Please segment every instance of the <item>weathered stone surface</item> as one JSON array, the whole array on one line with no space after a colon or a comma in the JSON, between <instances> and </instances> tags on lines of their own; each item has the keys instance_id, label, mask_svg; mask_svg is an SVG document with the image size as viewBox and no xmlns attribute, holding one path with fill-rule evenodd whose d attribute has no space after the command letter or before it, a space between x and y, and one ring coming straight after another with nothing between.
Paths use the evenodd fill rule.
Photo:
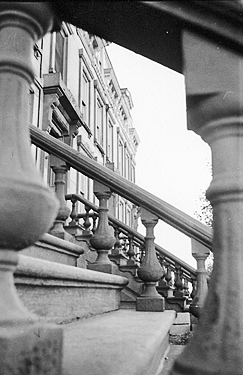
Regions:
<instances>
[{"instance_id":1,"label":"weathered stone surface","mask_svg":"<svg viewBox=\"0 0 243 375\"><path fill-rule=\"evenodd\" d=\"M40 240L33 245L25 249L20 252L21 254L49 261L65 264L72 266L76 266L79 256L85 251L80 243L80 246L74 243L69 242L46 233L42 236Z\"/></svg>"},{"instance_id":2,"label":"weathered stone surface","mask_svg":"<svg viewBox=\"0 0 243 375\"><path fill-rule=\"evenodd\" d=\"M188 312L178 312L176 316L176 318L174 322L174 325L179 324L186 324L190 325L190 321L191 321L190 317L190 313Z\"/></svg>"},{"instance_id":3,"label":"weathered stone surface","mask_svg":"<svg viewBox=\"0 0 243 375\"><path fill-rule=\"evenodd\" d=\"M190 325L186 324L176 324L178 325L173 324L170 330L170 334L173 335L180 335L185 334L189 332L190 332Z\"/></svg>"},{"instance_id":4,"label":"weathered stone surface","mask_svg":"<svg viewBox=\"0 0 243 375\"><path fill-rule=\"evenodd\" d=\"M149 298L137 297L136 304L136 310L139 311L148 311L161 312L165 310L165 303L164 299L153 298L151 297Z\"/></svg>"},{"instance_id":5,"label":"weathered stone surface","mask_svg":"<svg viewBox=\"0 0 243 375\"><path fill-rule=\"evenodd\" d=\"M78 375L82 374L89 375L151 375L160 374L162 367L164 355L169 345L169 330L175 318L175 312L138 312L130 310L123 310L87 319L83 321L69 324L64 327L64 375Z\"/></svg>"},{"instance_id":6,"label":"weathered stone surface","mask_svg":"<svg viewBox=\"0 0 243 375\"><path fill-rule=\"evenodd\" d=\"M61 323L89 316L119 309L121 291L128 281L122 277L84 269L46 261L21 255L20 260L15 276L15 283L21 299L29 310L36 313L42 317L46 318L50 321Z\"/></svg>"},{"instance_id":7,"label":"weathered stone surface","mask_svg":"<svg viewBox=\"0 0 243 375\"><path fill-rule=\"evenodd\" d=\"M62 375L62 356L60 355L62 351L62 328L60 327L47 324L33 323L35 324L11 326L7 328L6 326L0 328L0 359L1 367L0 372L4 375L37 374L40 375Z\"/></svg>"}]
</instances>

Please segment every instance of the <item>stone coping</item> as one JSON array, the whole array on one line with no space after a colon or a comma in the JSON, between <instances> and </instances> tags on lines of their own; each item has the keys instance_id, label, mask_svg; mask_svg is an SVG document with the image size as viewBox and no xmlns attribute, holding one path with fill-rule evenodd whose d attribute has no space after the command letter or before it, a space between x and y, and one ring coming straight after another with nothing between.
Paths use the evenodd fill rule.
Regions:
<instances>
[{"instance_id":1,"label":"stone coping","mask_svg":"<svg viewBox=\"0 0 243 375\"><path fill-rule=\"evenodd\" d=\"M120 276L99 272L71 266L35 258L21 254L19 254L19 260L17 268L15 272L15 276L22 276L31 278L54 279L66 280L82 282L105 284L111 284L123 288L129 281L125 278Z\"/></svg>"},{"instance_id":2,"label":"stone coping","mask_svg":"<svg viewBox=\"0 0 243 375\"><path fill-rule=\"evenodd\" d=\"M175 319L176 314L174 311L154 312L139 312L132 310L121 310L110 313L101 315L77 322L71 323L64 326L64 344L63 375L78 375L82 374L89 375L149 375L160 375L163 366L165 354L169 346L168 332Z\"/></svg>"},{"instance_id":3,"label":"stone coping","mask_svg":"<svg viewBox=\"0 0 243 375\"><path fill-rule=\"evenodd\" d=\"M65 250L77 254L78 256L84 253L84 251L81 246L78 245L68 241L62 239L47 233L45 233L40 239L40 240L36 242L36 245L38 245L42 243L44 243L48 245L54 246L63 250Z\"/></svg>"}]
</instances>

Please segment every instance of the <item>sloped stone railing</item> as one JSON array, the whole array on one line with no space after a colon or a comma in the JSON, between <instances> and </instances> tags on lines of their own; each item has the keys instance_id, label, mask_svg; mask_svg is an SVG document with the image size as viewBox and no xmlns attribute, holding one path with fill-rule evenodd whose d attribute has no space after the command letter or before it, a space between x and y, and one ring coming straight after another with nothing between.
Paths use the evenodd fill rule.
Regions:
<instances>
[{"instance_id":1,"label":"sloped stone railing","mask_svg":"<svg viewBox=\"0 0 243 375\"><path fill-rule=\"evenodd\" d=\"M59 140L54 138L41 130L31 125L30 130L31 139L32 143L48 153L55 155L67 163L71 167L91 178L100 182L107 186L109 186L112 191L122 196L137 205L145 208L152 213L158 216L158 218L175 228L189 237L195 239L207 247L211 249L212 241L212 230L193 218L155 196L119 175L118 175L107 168L101 165L70 147Z\"/></svg>"},{"instance_id":2,"label":"sloped stone railing","mask_svg":"<svg viewBox=\"0 0 243 375\"><path fill-rule=\"evenodd\" d=\"M63 143L31 125L31 132L32 142L44 150L61 158L67 165L94 179L94 192L101 205L93 211L99 211L99 218L97 230L90 231L90 212L91 206L87 200L85 207L85 233L98 255L95 261L88 265L88 268L104 272L115 273L114 265L107 255L112 251L119 256L119 234L120 222L113 223L114 229L114 235L110 233L108 222L108 208L107 203L112 190L138 205L140 203L144 217L142 221L146 228L147 233L145 238L140 239L138 256L139 256L139 267L137 272L144 283L144 287L148 292L140 294L147 300L142 302L143 308L152 311L164 311L164 305L157 301L165 295L168 300L176 297L183 310L188 296L188 283L192 284L192 295L198 296L203 294L195 290L195 269L188 271L188 266L177 257L171 262L171 256L168 252L157 256L154 241L153 228L157 223L159 218L173 226L193 239L200 242L204 247L209 247L211 242L211 231L201 223L145 191L129 181L116 175L115 173L84 156ZM79 225L75 205L76 195L69 195L72 205L71 216L72 220L69 226L64 227L68 232L74 234L81 229ZM135 236L128 230L125 245L129 247L127 254L131 265L134 261L133 241ZM160 282L160 297L154 287L161 277L165 279ZM205 299L203 295L196 304L198 311L202 307L200 301ZM64 197L60 197L61 206L65 208ZM140 302L137 298L137 310ZM59 174L56 177L59 184ZM96 176L102 176L97 181ZM144 199L147 194L149 199ZM60 189L56 192L60 195ZM153 203L153 209L150 208ZM101 169L101 173L97 172Z\"/></svg>"},{"instance_id":3,"label":"sloped stone railing","mask_svg":"<svg viewBox=\"0 0 243 375\"><path fill-rule=\"evenodd\" d=\"M169 303L175 307L177 305L182 309L186 308L186 303L194 298L197 293L196 285L197 275L197 271L192 267L157 244L155 243L155 250L158 258L163 270L163 275L159 282L157 289L162 296L166 298L167 308ZM138 232L108 213L109 225L113 228L116 239L116 241L109 254L110 259L118 265L121 270L125 270L129 267L134 267L139 268L144 253L145 237ZM94 231L92 219L97 217L98 207L80 195L74 194L68 194L65 199L72 202L72 220L69 225L65 227L67 231L73 231L73 223L75 223L77 233L80 233L80 230L87 234L87 221L89 224L89 239ZM76 210L76 202L81 202L84 206L86 213L78 214ZM76 238L82 239L82 235L77 234ZM84 222L80 223L80 219Z\"/></svg>"}]
</instances>

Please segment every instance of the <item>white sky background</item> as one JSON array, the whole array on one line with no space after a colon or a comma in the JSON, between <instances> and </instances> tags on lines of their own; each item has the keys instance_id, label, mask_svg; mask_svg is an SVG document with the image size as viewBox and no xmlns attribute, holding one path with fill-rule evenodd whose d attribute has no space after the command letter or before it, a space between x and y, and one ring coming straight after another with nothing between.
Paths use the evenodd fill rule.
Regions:
<instances>
[{"instance_id":1,"label":"white sky background","mask_svg":"<svg viewBox=\"0 0 243 375\"><path fill-rule=\"evenodd\" d=\"M150 60L112 43L106 47L121 88L127 87L131 94L134 105L132 112L133 122L141 141L136 156L136 183L143 188L179 209L192 216L199 207L199 197L207 188L211 179L210 172L211 154L209 146L196 134L187 130L185 96L184 76ZM156 243L195 267L196 263L191 254L190 239L160 221L155 230Z\"/></svg>"}]
</instances>

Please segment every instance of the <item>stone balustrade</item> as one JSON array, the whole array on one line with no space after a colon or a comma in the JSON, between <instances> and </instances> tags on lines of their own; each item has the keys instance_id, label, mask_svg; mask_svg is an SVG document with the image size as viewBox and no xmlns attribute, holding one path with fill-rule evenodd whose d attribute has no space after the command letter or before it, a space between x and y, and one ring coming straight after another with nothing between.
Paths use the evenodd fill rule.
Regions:
<instances>
[{"instance_id":1,"label":"stone balustrade","mask_svg":"<svg viewBox=\"0 0 243 375\"><path fill-rule=\"evenodd\" d=\"M164 276L160 280L157 288L160 294L172 303L174 304L175 300L180 312L185 307L185 303L189 303L192 299L191 293L196 290L195 287L196 271L178 258L169 253L164 249L155 244L156 253L160 263L164 270ZM145 254L145 238L137 232L115 218L108 213L108 224L113 227L116 241L109 254L109 259L124 270L125 270L124 265L125 266L131 269L137 269L142 262L143 254ZM89 205L89 220L95 217L95 216L99 208L79 195L73 194L66 195L66 200L73 200L81 202L85 208ZM75 213L77 218L82 218L85 222L86 218L86 213L80 214ZM74 236L80 240L84 239L83 235ZM189 292L188 282L191 286ZM180 271L179 278L178 275L179 270Z\"/></svg>"}]
</instances>

